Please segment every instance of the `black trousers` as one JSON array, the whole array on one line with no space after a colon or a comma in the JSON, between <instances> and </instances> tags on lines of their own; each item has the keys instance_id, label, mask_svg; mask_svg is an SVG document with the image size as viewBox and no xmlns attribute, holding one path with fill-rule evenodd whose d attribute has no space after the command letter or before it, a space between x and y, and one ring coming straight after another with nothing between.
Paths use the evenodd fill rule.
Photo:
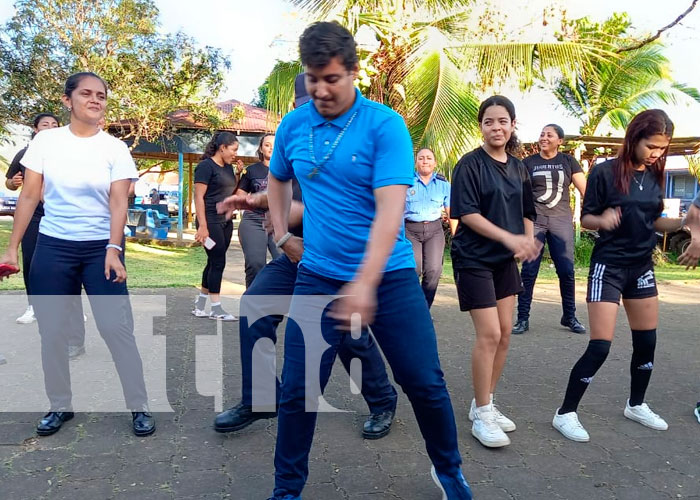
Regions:
<instances>
[{"instance_id":1,"label":"black trousers","mask_svg":"<svg viewBox=\"0 0 700 500\"><path fill-rule=\"evenodd\" d=\"M417 273L429 308L432 306L442 272L445 243L445 238L441 220L426 222L415 222L405 221L406 236L412 244Z\"/></svg>"},{"instance_id":2,"label":"black trousers","mask_svg":"<svg viewBox=\"0 0 700 500\"><path fill-rule=\"evenodd\" d=\"M205 249L207 256L207 263L203 271L202 280L202 287L209 290L210 293L220 293L223 274L226 264L226 253L229 247L233 232L233 222L229 220L225 222L208 222L209 237L217 244L211 249Z\"/></svg>"}]
</instances>

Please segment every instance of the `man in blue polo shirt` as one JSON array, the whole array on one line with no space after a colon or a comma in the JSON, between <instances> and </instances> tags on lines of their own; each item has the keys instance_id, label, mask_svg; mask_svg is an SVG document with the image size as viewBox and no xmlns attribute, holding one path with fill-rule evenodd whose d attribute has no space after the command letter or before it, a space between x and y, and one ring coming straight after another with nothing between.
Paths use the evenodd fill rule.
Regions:
<instances>
[{"instance_id":1,"label":"man in blue polo shirt","mask_svg":"<svg viewBox=\"0 0 700 500\"><path fill-rule=\"evenodd\" d=\"M445 237L442 224L442 214L445 209L450 225L451 233L454 234L458 221L449 218L450 193L450 185L445 177L434 172L437 165L434 152L428 148L421 148L416 155L416 167L413 185L409 187L406 194L405 223L406 236L412 245L417 274L421 280L421 285L429 308L432 306L442 272L445 241Z\"/></svg>"},{"instance_id":2,"label":"man in blue polo shirt","mask_svg":"<svg viewBox=\"0 0 700 500\"><path fill-rule=\"evenodd\" d=\"M461 461L452 407L438 359L435 334L428 309L415 273L411 247L405 237L402 222L406 188L412 184L412 142L402 118L388 108L366 99L352 86L358 70L356 46L351 34L337 23L320 22L310 25L300 37L300 56L306 72L305 85L313 100L285 116L277 131L268 187L270 211L278 246L288 255L298 255L301 242L288 232L287 220L292 197L291 178L298 178L305 198L303 251L294 292L286 334L275 460L275 486L273 499L299 499L308 474L308 458L318 411L324 403L322 395L340 342L347 335L355 335L362 324L370 326L392 369L395 377L411 402L433 464L432 477L450 500L471 499L470 489L460 470ZM322 297L341 297L326 307ZM316 322L320 322L320 335L314 335Z\"/></svg>"}]
</instances>

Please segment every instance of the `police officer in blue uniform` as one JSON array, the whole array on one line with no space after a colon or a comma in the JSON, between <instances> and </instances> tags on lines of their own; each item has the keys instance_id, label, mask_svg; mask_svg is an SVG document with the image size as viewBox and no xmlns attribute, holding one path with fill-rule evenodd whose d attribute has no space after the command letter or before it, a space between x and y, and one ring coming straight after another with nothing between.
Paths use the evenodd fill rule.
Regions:
<instances>
[{"instance_id":1,"label":"police officer in blue uniform","mask_svg":"<svg viewBox=\"0 0 700 500\"><path fill-rule=\"evenodd\" d=\"M450 193L450 184L444 176L434 172L436 165L435 153L430 148L421 148L416 157L414 183L406 192L405 223L406 236L412 245L416 268L428 306L432 306L442 271L445 241L442 223L443 208L449 217ZM457 221L449 218L452 235L456 229Z\"/></svg>"}]
</instances>

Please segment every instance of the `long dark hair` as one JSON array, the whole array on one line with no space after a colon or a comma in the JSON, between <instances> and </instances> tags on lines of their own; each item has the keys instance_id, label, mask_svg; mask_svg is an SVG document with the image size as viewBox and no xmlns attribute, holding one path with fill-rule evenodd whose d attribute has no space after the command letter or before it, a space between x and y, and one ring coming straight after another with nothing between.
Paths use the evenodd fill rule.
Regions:
<instances>
[{"instance_id":1,"label":"long dark hair","mask_svg":"<svg viewBox=\"0 0 700 500\"><path fill-rule=\"evenodd\" d=\"M205 159L210 158L214 156L221 146L229 146L235 143L238 143L239 141L236 136L232 133L227 131L222 131L214 134L212 138L206 146L203 154L201 159Z\"/></svg>"},{"instance_id":2,"label":"long dark hair","mask_svg":"<svg viewBox=\"0 0 700 500\"><path fill-rule=\"evenodd\" d=\"M627 127L623 144L618 153L617 161L613 169L613 174L615 187L624 194L628 194L631 180L634 174L634 169L639 161L635 156L635 150L640 140L649 138L655 135L663 135L671 139L674 131L674 124L663 110L657 109L652 109L641 112L634 117ZM665 184L664 172L668 150L667 146L655 163L648 167L663 192Z\"/></svg>"},{"instance_id":3,"label":"long dark hair","mask_svg":"<svg viewBox=\"0 0 700 500\"><path fill-rule=\"evenodd\" d=\"M273 137L276 135L272 133L267 133L261 137L257 151L257 155L260 161L264 161L264 156L262 151L262 147L264 140L268 137Z\"/></svg>"},{"instance_id":4,"label":"long dark hair","mask_svg":"<svg viewBox=\"0 0 700 500\"><path fill-rule=\"evenodd\" d=\"M514 104L506 97L501 95L495 95L488 98L481 103L478 112L478 121L481 125L486 109L492 106L503 106L507 111L511 120L514 121L516 117ZM506 153L513 155L518 155L521 150L521 144L514 131L505 146Z\"/></svg>"}]
</instances>

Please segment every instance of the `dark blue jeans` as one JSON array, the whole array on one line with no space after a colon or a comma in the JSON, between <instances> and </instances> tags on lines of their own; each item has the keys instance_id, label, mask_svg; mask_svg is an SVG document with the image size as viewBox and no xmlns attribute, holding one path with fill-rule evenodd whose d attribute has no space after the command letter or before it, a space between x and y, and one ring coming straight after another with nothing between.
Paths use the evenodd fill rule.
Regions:
<instances>
[{"instance_id":1,"label":"dark blue jeans","mask_svg":"<svg viewBox=\"0 0 700 500\"><path fill-rule=\"evenodd\" d=\"M80 302L81 286L86 291L98 330L111 352L121 382L127 409L141 411L147 404L147 395L144 380L142 364L133 333L134 323L126 283L114 283L114 272L109 280L105 279L104 270L107 240L87 241L70 241L39 234L30 274L33 295L33 302L41 339L42 362L46 390L52 411L70 410L72 397L68 353L68 339L76 302Z\"/></svg>"},{"instance_id":2,"label":"dark blue jeans","mask_svg":"<svg viewBox=\"0 0 700 500\"><path fill-rule=\"evenodd\" d=\"M535 236L542 244L546 242L558 276L563 312L562 319L567 320L574 318L576 309L575 302L574 249L574 239L572 218L568 216L547 217L538 214L534 224ZM544 245L537 259L531 262L522 263L521 275L524 289L518 298L518 320L528 320L530 312L534 286L539 270L544 249Z\"/></svg>"},{"instance_id":3,"label":"dark blue jeans","mask_svg":"<svg viewBox=\"0 0 700 500\"><path fill-rule=\"evenodd\" d=\"M370 326L383 351L397 381L410 400L431 460L438 472L452 476L457 475L461 462L458 446L456 427L451 403L438 358L436 338L427 304L414 269L410 268L385 273L377 291L377 309L374 322ZM302 266L299 270L292 301L285 339L285 359L283 371L275 459L275 496L300 495L308 475L308 457L312 443L317 415L316 411L307 411L307 407L318 402L318 382L321 391L325 388L337 352L345 334L336 328L337 323L327 315L329 305L324 306L320 296L336 294L345 283L311 273ZM319 365L307 366L306 357L313 358L318 352L322 352Z\"/></svg>"},{"instance_id":4,"label":"dark blue jeans","mask_svg":"<svg viewBox=\"0 0 700 500\"><path fill-rule=\"evenodd\" d=\"M292 262L283 254L264 267L257 275L251 285L243 295L242 302L239 334L242 371L242 402L247 405L253 405L253 353L259 339L270 339L274 345L277 341L276 330L283 317L279 315L265 315L260 311L261 317L252 323L244 312L260 310L258 298L274 296L287 297L292 295L297 275L297 265ZM365 329L359 339L354 339L347 334L338 348L338 355L346 371L350 372L351 361L356 358L362 362L362 394L372 414L396 409L397 393L389 381L383 360L372 335ZM262 373L264 378L275 376L275 395L264 399L278 403L280 388L274 370L275 350L265 353L264 347L261 351L263 359L256 354L256 363L262 363L262 369L255 367L256 375Z\"/></svg>"}]
</instances>

